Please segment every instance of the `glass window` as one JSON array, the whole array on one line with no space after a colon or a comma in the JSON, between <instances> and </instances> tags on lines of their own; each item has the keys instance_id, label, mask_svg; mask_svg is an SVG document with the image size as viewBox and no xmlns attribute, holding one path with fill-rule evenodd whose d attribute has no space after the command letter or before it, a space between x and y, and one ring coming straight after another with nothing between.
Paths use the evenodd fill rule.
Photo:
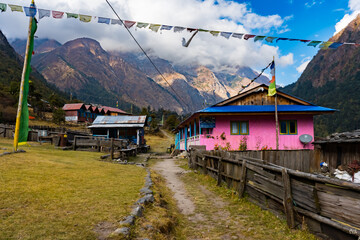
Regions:
<instances>
[{"instance_id":1,"label":"glass window","mask_svg":"<svg viewBox=\"0 0 360 240\"><path fill-rule=\"evenodd\" d=\"M243 135L247 135L248 133L248 122L247 122L243 121L245 122L240 122L240 134Z\"/></svg>"},{"instance_id":2,"label":"glass window","mask_svg":"<svg viewBox=\"0 0 360 240\"><path fill-rule=\"evenodd\" d=\"M297 126L296 121L289 121L289 134L297 134Z\"/></svg>"},{"instance_id":3,"label":"glass window","mask_svg":"<svg viewBox=\"0 0 360 240\"><path fill-rule=\"evenodd\" d=\"M280 121L280 134L295 135L297 134L297 121L295 120L282 120L284 121Z\"/></svg>"},{"instance_id":4,"label":"glass window","mask_svg":"<svg viewBox=\"0 0 360 240\"><path fill-rule=\"evenodd\" d=\"M247 121L233 121L235 122L230 122L231 134L232 135L248 135L249 133L249 122Z\"/></svg>"},{"instance_id":5,"label":"glass window","mask_svg":"<svg viewBox=\"0 0 360 240\"><path fill-rule=\"evenodd\" d=\"M280 121L280 133L283 134L287 134L287 121Z\"/></svg>"},{"instance_id":6,"label":"glass window","mask_svg":"<svg viewBox=\"0 0 360 240\"><path fill-rule=\"evenodd\" d=\"M231 125L231 134L234 135L238 135L239 133L239 127L238 129L239 122L232 122L230 123Z\"/></svg>"}]
</instances>

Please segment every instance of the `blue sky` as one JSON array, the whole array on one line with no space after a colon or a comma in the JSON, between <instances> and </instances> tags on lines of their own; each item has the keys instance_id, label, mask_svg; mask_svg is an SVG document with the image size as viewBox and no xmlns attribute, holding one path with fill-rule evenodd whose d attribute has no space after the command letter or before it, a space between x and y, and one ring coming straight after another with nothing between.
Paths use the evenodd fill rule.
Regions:
<instances>
[{"instance_id":1,"label":"blue sky","mask_svg":"<svg viewBox=\"0 0 360 240\"><path fill-rule=\"evenodd\" d=\"M275 30L272 33L277 36L284 37L305 39L314 40L321 40L325 41L332 37L335 31L335 25L343 18L345 14L350 12L348 5L349 1L345 0L314 0L310 1L306 0L286 0L270 1L258 0L256 1L248 1L253 11L261 15L278 14L282 17L290 16L290 18L285 24L288 31L281 33ZM279 84L287 84L296 81L301 74L296 70L300 64L309 60L318 52L319 48L309 47L302 43L281 41L275 45L280 47L281 53L285 54L290 53L294 53L294 64L283 67L279 66L277 68L277 78Z\"/></svg>"},{"instance_id":2,"label":"blue sky","mask_svg":"<svg viewBox=\"0 0 360 240\"><path fill-rule=\"evenodd\" d=\"M335 26L340 29L348 24L360 11L360 0L279 0L275 1L263 0L241 1L216 0L109 0L123 19L151 23L216 30L240 33L250 33L271 36L327 41L335 33ZM191 35L187 32L175 33L171 31L154 32L149 29L137 29L133 27L131 31L145 49L150 49L150 55L155 55L168 60L174 64L182 65L195 64L212 65L217 69L231 72L238 66L247 66L258 71L265 67L275 56L276 62L276 77L278 85L286 85L294 82L298 79L306 65L317 52L318 48L310 47L303 43L282 41L272 44L242 40L234 38L226 39L220 36L215 37L208 33L198 33L187 49L181 46L182 38L188 39ZM62 43L81 37L88 37L99 41L105 50L126 51L135 51L139 49L123 27L99 24L94 19L89 23L83 23L77 19L62 19L44 18L40 20L37 34L38 38L48 38L55 39ZM37 8L84 14L94 16L115 18L114 14L105 1L93 0L64 0L58 1L36 0ZM10 39L26 37L28 20L23 13L9 11L0 14L0 29ZM22 5L28 5L31 0L0 0L3 3ZM269 75L268 70L265 74Z\"/></svg>"}]
</instances>

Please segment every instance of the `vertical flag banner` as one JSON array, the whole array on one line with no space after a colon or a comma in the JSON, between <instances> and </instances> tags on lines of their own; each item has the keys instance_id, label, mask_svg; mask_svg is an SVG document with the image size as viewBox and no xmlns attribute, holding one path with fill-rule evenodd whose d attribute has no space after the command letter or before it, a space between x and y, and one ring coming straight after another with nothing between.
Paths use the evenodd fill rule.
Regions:
<instances>
[{"instance_id":1,"label":"vertical flag banner","mask_svg":"<svg viewBox=\"0 0 360 240\"><path fill-rule=\"evenodd\" d=\"M27 103L29 88L29 78L31 71L31 61L34 45L34 36L37 29L37 20L31 16L31 25L29 30L28 43L27 50L24 62L24 66L22 80L19 97L19 104L17 113L16 126L14 140L14 147L16 151L19 144L26 144L28 136L29 115L28 106L28 101Z\"/></svg>"},{"instance_id":2,"label":"vertical flag banner","mask_svg":"<svg viewBox=\"0 0 360 240\"><path fill-rule=\"evenodd\" d=\"M273 60L270 67L272 78L270 82L270 83L268 91L268 96L274 96L276 94L276 90L275 75L275 61Z\"/></svg>"}]
</instances>

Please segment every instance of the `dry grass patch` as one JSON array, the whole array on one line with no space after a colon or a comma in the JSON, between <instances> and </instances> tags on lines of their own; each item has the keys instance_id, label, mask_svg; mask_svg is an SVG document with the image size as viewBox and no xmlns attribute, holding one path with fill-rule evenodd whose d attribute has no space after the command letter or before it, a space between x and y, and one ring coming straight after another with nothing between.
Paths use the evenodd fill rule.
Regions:
<instances>
[{"instance_id":1,"label":"dry grass patch","mask_svg":"<svg viewBox=\"0 0 360 240\"><path fill-rule=\"evenodd\" d=\"M157 135L151 134L146 134L145 137L147 145L150 145L151 149L149 150L152 152L161 153L165 153L168 147L170 147L170 145L174 143L174 141L173 139L169 139L168 137L161 134Z\"/></svg>"},{"instance_id":2,"label":"dry grass patch","mask_svg":"<svg viewBox=\"0 0 360 240\"><path fill-rule=\"evenodd\" d=\"M58 150L49 145L22 147L27 152L0 157L0 239L95 239L103 233L94 231L105 224L115 229L104 229L104 231L115 230L118 221L131 212L131 206L139 197L139 191L144 185L145 170L135 166L126 166L98 161L101 153L79 152ZM11 148L12 140L0 139L0 147Z\"/></svg>"}]
</instances>

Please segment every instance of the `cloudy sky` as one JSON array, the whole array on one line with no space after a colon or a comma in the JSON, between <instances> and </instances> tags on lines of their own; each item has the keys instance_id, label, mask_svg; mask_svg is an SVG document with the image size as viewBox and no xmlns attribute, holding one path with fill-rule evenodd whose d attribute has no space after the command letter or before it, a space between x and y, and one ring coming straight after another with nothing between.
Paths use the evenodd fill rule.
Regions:
<instances>
[{"instance_id":1,"label":"cloudy sky","mask_svg":"<svg viewBox=\"0 0 360 240\"><path fill-rule=\"evenodd\" d=\"M258 34L272 36L327 41L334 33L339 31L351 21L360 11L360 0L280 0L276 1L260 0L236 1L214 0L109 0L123 20L130 20L142 22L242 33ZM171 31L163 31L155 33L148 29L137 29L133 27L131 31L145 49L152 49L152 53L169 60L176 64L189 64L195 62L203 64L210 64L218 68L230 67L238 65L247 66L259 71L269 63L275 55L276 63L277 84L286 85L296 81L308 63L317 52L319 48L308 47L305 43L280 41L279 43L269 44L234 38L214 37L209 33L198 33L193 40L188 48L182 47L181 42L183 37L187 39L192 35L187 32L175 33ZM50 38L55 39L62 43L80 37L89 37L98 40L106 50L112 50L131 51L138 50L137 46L122 26L100 24L94 19L88 24L75 19L66 19L65 15L63 19L44 18L40 20L37 34L38 38ZM37 8L84 14L93 16L115 18L114 14L107 4L105 0L36 0ZM23 13L8 11L0 14L0 29L10 39L26 37L28 20ZM29 4L31 0L0 0L3 3L25 6Z\"/></svg>"}]
</instances>

